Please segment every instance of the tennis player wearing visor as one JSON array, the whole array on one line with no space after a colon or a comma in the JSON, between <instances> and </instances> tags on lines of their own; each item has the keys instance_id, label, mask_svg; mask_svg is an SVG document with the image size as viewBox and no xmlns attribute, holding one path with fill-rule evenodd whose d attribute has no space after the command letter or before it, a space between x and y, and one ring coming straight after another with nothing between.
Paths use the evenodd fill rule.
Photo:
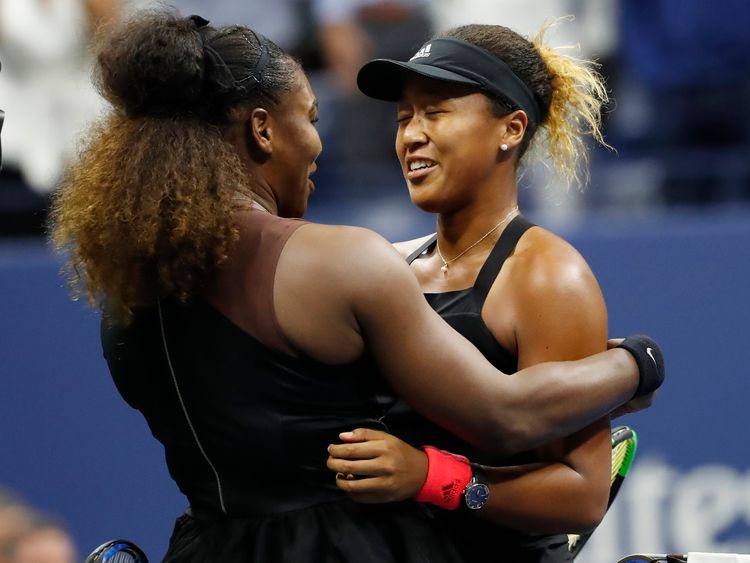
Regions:
<instances>
[{"instance_id":1,"label":"tennis player wearing visor","mask_svg":"<svg viewBox=\"0 0 750 563\"><path fill-rule=\"evenodd\" d=\"M430 305L455 329L474 344L497 368L509 374L541 362L582 358L607 349L607 315L603 296L593 273L579 253L560 237L529 222L519 211L517 177L522 164L532 155L545 156L564 183L585 185L586 135L601 143L600 108L607 100L606 89L590 63L564 56L542 44L544 28L532 42L504 26L468 25L440 34L423 45L409 61L377 59L366 64L357 76L360 89L369 97L398 103L398 129L395 145L412 202L422 210L438 214L436 234L396 245L410 264ZM577 433L509 460L486 454L438 428L401 402L383 418L390 431L401 440L385 432L358 430L341 445L333 446L328 468L357 479L340 478L337 483L355 499L365 502L394 501L412 497L439 507L435 514L446 522L467 560L486 561L490 537L499 559L518 562L569 561L566 533L590 531L604 516L609 494L611 445L609 418L604 418Z\"/></svg>"}]
</instances>

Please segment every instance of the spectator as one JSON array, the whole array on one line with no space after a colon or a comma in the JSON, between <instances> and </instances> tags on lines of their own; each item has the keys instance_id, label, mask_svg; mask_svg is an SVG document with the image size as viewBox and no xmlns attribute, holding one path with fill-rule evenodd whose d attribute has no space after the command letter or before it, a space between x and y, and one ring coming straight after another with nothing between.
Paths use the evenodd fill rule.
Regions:
<instances>
[{"instance_id":1,"label":"spectator","mask_svg":"<svg viewBox=\"0 0 750 563\"><path fill-rule=\"evenodd\" d=\"M90 34L101 20L117 16L119 0L0 0L0 58L4 62L0 76L0 99L7 114L3 134L3 155L6 165L19 170L26 184L37 193L46 194L53 190L67 160L74 153L76 136L98 112L102 103L91 86L87 45Z\"/></svg>"},{"instance_id":2,"label":"spectator","mask_svg":"<svg viewBox=\"0 0 750 563\"><path fill-rule=\"evenodd\" d=\"M321 105L322 121L329 114L333 114L333 123L320 125L326 149L322 156L341 174L340 180L350 196L352 187L370 188L390 187L394 190L399 190L402 182L394 153L395 113L390 105L367 99L356 88L356 76L359 69L369 58L409 58L432 32L432 22L428 4L423 0L313 0L312 7L313 16L317 25L323 61L327 65L329 84L320 84L313 80ZM329 163L320 165L324 171Z\"/></svg>"},{"instance_id":3,"label":"spectator","mask_svg":"<svg viewBox=\"0 0 750 563\"><path fill-rule=\"evenodd\" d=\"M631 154L656 157L663 171L662 193L669 203L706 203L739 196L750 197L750 168L746 156L750 143L750 106L746 103L750 96L750 35L747 31L747 23L750 19L750 4L744 0L720 0L708 3L701 0L666 0L656 3L645 0L621 0L620 5L620 46L624 73L641 95L636 97L626 120L618 122L620 135L628 142Z\"/></svg>"},{"instance_id":4,"label":"spectator","mask_svg":"<svg viewBox=\"0 0 750 563\"><path fill-rule=\"evenodd\" d=\"M273 40L278 45L287 51L292 50L298 43L303 32L300 19L300 10L304 0L275 0L271 2L239 2L235 0L214 0L210 2L203 0L172 0L172 4L185 16L193 14L198 14L211 21L212 25L220 26L234 24L247 25ZM141 6L155 3L138 0Z\"/></svg>"},{"instance_id":5,"label":"spectator","mask_svg":"<svg viewBox=\"0 0 750 563\"><path fill-rule=\"evenodd\" d=\"M30 527L32 518L31 511L17 494L10 490L0 487L0 563L13 563L12 557L15 544L19 537Z\"/></svg>"},{"instance_id":6,"label":"spectator","mask_svg":"<svg viewBox=\"0 0 750 563\"><path fill-rule=\"evenodd\" d=\"M33 519L28 530L17 539L13 552L12 563L76 563L76 552L70 535L64 527L55 520L44 516L36 515Z\"/></svg>"}]
</instances>

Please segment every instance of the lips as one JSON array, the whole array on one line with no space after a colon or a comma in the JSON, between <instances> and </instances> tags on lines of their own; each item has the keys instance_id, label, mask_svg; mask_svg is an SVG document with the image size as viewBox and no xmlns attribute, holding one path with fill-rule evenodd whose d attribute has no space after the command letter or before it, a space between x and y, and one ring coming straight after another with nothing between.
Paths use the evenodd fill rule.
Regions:
<instances>
[{"instance_id":1,"label":"lips","mask_svg":"<svg viewBox=\"0 0 750 563\"><path fill-rule=\"evenodd\" d=\"M415 156L411 156L406 159L406 176L409 181L421 180L437 168L438 163L431 159L425 157Z\"/></svg>"},{"instance_id":2,"label":"lips","mask_svg":"<svg viewBox=\"0 0 750 563\"><path fill-rule=\"evenodd\" d=\"M308 173L308 186L310 193L314 192L315 188L315 185L313 181L310 177L311 176L317 171L317 163L313 162L311 167Z\"/></svg>"},{"instance_id":3,"label":"lips","mask_svg":"<svg viewBox=\"0 0 750 563\"><path fill-rule=\"evenodd\" d=\"M420 180L428 175L437 168L438 163L426 156L414 154L407 157L404 163L406 166L406 178L411 181L414 180Z\"/></svg>"}]
</instances>

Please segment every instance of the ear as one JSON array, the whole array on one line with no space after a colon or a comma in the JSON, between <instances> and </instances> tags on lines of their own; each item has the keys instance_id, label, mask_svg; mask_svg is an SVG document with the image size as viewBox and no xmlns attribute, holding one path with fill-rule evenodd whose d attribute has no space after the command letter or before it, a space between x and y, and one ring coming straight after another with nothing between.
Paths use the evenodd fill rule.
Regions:
<instances>
[{"instance_id":1,"label":"ear","mask_svg":"<svg viewBox=\"0 0 750 563\"><path fill-rule=\"evenodd\" d=\"M273 136L272 119L268 111L262 108L254 108L251 113L248 121L249 133L249 139L252 147L259 151L266 156L270 156L273 151Z\"/></svg>"},{"instance_id":2,"label":"ear","mask_svg":"<svg viewBox=\"0 0 750 563\"><path fill-rule=\"evenodd\" d=\"M526 113L521 110L517 110L505 116L503 120L505 123L505 131L500 141L501 144L506 144L509 151L521 144L528 124L528 118Z\"/></svg>"}]
</instances>

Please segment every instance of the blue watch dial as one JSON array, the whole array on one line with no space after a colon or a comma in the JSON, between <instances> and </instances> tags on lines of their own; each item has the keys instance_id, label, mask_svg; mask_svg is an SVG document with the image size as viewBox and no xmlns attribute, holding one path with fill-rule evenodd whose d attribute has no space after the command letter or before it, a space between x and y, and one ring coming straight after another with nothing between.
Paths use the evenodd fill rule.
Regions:
<instances>
[{"instance_id":1,"label":"blue watch dial","mask_svg":"<svg viewBox=\"0 0 750 563\"><path fill-rule=\"evenodd\" d=\"M465 493L465 502L468 508L473 509L480 509L485 505L489 497L489 487L482 483L476 483L469 486Z\"/></svg>"}]
</instances>

